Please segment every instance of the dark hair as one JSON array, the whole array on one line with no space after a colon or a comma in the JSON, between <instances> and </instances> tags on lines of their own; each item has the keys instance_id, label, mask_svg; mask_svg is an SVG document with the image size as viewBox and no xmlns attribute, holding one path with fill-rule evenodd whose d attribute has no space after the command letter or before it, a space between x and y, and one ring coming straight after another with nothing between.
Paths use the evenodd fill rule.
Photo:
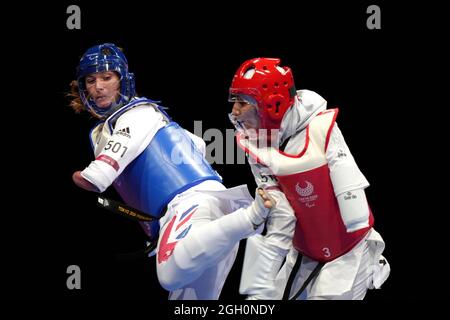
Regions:
<instances>
[{"instance_id":1,"label":"dark hair","mask_svg":"<svg viewBox=\"0 0 450 320\"><path fill-rule=\"evenodd\" d=\"M70 84L70 90L66 95L66 97L70 98L69 106L76 112L74 113L79 113L84 110L86 110L81 100L79 93L78 87L78 83L76 80L72 80Z\"/></svg>"}]
</instances>

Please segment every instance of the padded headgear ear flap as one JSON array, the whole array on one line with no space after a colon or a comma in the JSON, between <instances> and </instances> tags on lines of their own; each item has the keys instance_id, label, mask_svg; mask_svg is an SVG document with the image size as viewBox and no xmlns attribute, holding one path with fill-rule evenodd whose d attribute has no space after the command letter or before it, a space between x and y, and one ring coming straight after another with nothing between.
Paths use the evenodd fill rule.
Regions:
<instances>
[{"instance_id":1,"label":"padded headgear ear flap","mask_svg":"<svg viewBox=\"0 0 450 320\"><path fill-rule=\"evenodd\" d=\"M275 121L281 120L283 118L284 114L280 107L285 105L288 103L283 95L279 94L271 94L265 99L264 104L265 102L264 108L267 109L267 113L269 118Z\"/></svg>"}]
</instances>

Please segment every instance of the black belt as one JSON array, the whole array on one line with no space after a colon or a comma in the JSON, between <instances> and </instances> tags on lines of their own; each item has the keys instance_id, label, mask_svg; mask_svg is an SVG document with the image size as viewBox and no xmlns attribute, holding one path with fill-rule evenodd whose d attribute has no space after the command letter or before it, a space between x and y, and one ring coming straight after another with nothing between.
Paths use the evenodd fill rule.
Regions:
<instances>
[{"instance_id":1,"label":"black belt","mask_svg":"<svg viewBox=\"0 0 450 320\"><path fill-rule=\"evenodd\" d=\"M125 217L135 221L142 222L150 222L159 220L159 218L143 212L139 210L117 201L107 198L99 196L97 203L98 206ZM146 248L130 253L126 253L116 254L116 258L123 260L132 260L144 258L148 257L148 254L154 250L157 246L157 236L156 239L150 239L147 244ZM165 212L161 215L162 217Z\"/></svg>"},{"instance_id":2,"label":"black belt","mask_svg":"<svg viewBox=\"0 0 450 320\"><path fill-rule=\"evenodd\" d=\"M325 264L326 263L320 262L319 262L310 274L298 292L291 298L289 298L289 296L292 286L294 280L300 268L303 256L299 252L295 263L291 272L287 283L285 289L282 300L296 300L305 289L308 285L317 275L321 269Z\"/></svg>"},{"instance_id":3,"label":"black belt","mask_svg":"<svg viewBox=\"0 0 450 320\"><path fill-rule=\"evenodd\" d=\"M127 205L111 199L99 196L98 198L97 205L102 208L104 208L110 211L133 220L138 221L150 222L152 221L159 220L159 218L153 216L131 207Z\"/></svg>"}]
</instances>

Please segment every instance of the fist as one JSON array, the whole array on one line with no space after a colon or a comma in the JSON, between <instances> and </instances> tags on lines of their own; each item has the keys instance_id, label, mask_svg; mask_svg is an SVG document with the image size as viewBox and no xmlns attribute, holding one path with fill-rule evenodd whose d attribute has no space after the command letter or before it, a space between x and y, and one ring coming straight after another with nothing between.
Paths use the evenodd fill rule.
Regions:
<instances>
[{"instance_id":1,"label":"fist","mask_svg":"<svg viewBox=\"0 0 450 320\"><path fill-rule=\"evenodd\" d=\"M268 209L272 209L275 206L276 202L264 189L260 188L257 189L257 194L261 197L263 201L264 207Z\"/></svg>"}]
</instances>

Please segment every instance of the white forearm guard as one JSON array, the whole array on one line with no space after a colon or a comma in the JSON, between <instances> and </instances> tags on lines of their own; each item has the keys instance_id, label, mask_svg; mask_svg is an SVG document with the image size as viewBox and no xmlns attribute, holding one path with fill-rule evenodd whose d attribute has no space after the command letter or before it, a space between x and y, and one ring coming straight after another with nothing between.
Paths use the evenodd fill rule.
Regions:
<instances>
[{"instance_id":1,"label":"white forearm guard","mask_svg":"<svg viewBox=\"0 0 450 320\"><path fill-rule=\"evenodd\" d=\"M330 169L330 177L331 179L336 197L345 192L358 189L363 189L369 186L369 183L356 165L352 165L350 166L335 166Z\"/></svg>"},{"instance_id":2,"label":"white forearm guard","mask_svg":"<svg viewBox=\"0 0 450 320\"><path fill-rule=\"evenodd\" d=\"M369 185L364 176L356 165L350 166L336 166L330 170L330 175L333 185L334 190L339 206L342 218L348 232L352 232L368 226L369 212L369 208L364 190Z\"/></svg>"},{"instance_id":3,"label":"white forearm guard","mask_svg":"<svg viewBox=\"0 0 450 320\"><path fill-rule=\"evenodd\" d=\"M365 193L363 189L358 189L356 190L350 191L341 194L337 196L337 198L342 219L346 227L347 232L352 232L369 226L369 209Z\"/></svg>"}]
</instances>

